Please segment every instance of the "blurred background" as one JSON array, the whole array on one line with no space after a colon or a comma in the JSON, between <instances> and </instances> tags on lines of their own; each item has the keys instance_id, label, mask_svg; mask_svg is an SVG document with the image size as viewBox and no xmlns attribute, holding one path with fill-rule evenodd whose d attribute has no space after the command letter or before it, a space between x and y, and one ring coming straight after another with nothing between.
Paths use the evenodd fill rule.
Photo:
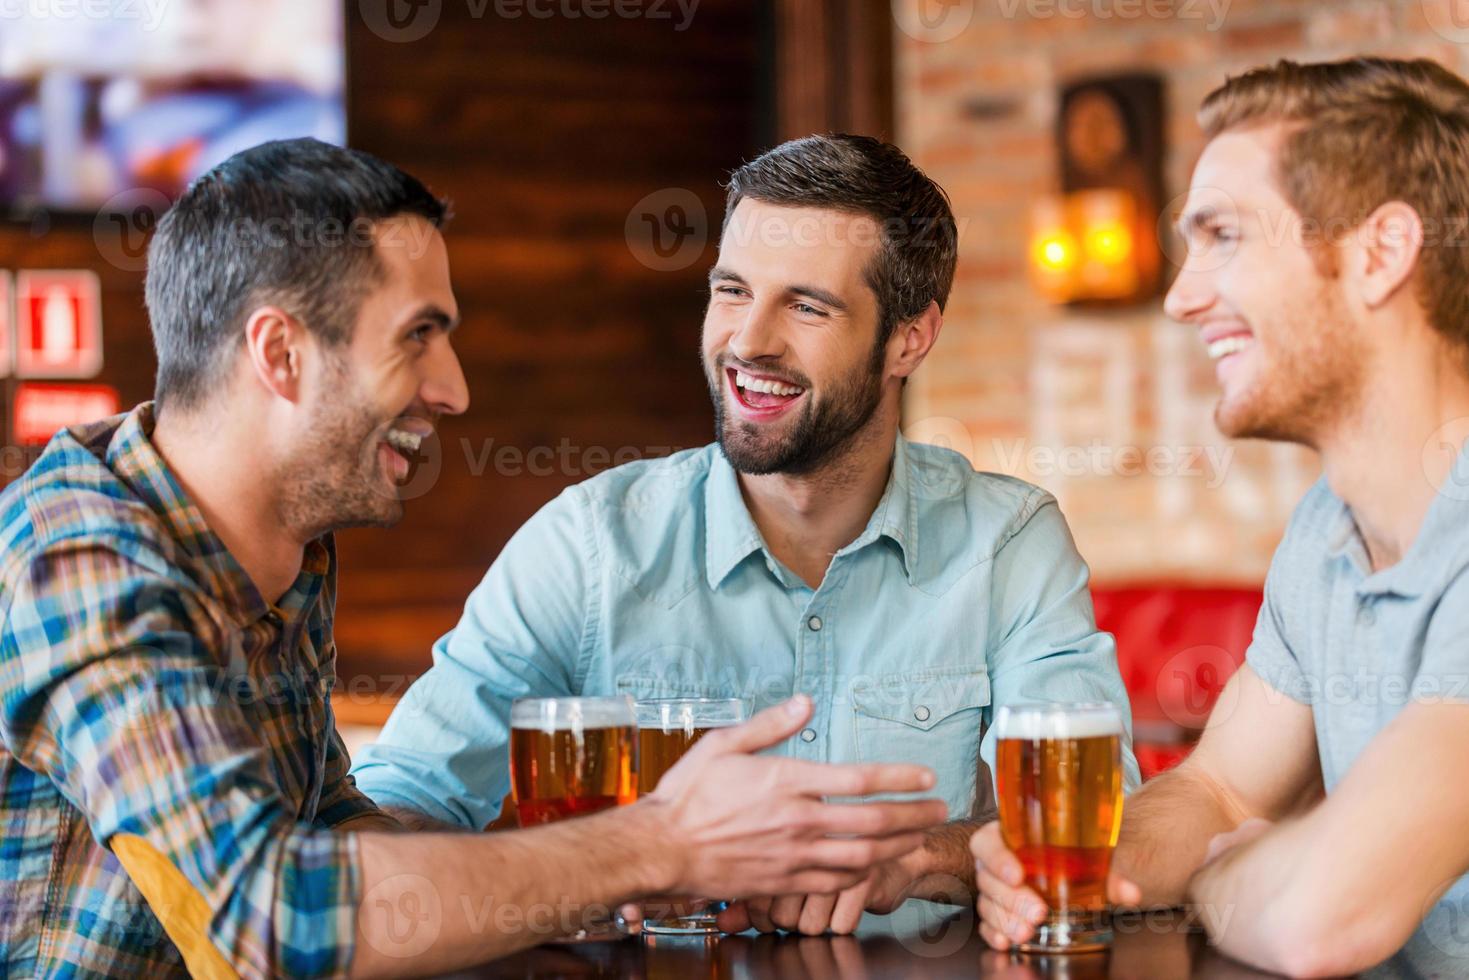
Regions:
<instances>
[{"instance_id":1,"label":"blurred background","mask_svg":"<svg viewBox=\"0 0 1469 980\"><path fill-rule=\"evenodd\" d=\"M447 240L465 325L455 339L472 388L469 414L448 421L409 485L408 516L397 530L344 533L337 628L345 720L371 723L428 661L431 642L455 623L463 601L515 528L562 489L614 464L709 442L713 419L696 352L727 171L779 141L813 132L854 131L892 139L949 192L961 231L958 275L940 344L909 389L905 426L911 438L953 446L982 468L1012 473L1055 491L1093 570L1102 625L1116 631L1144 734L1163 748L1187 737L1247 643L1269 558L1293 505L1318 474L1311 455L1291 448L1226 443L1212 426L1213 373L1191 329L1165 320L1160 301L1178 255L1167 226L1201 145L1193 115L1201 98L1229 74L1283 57L1316 61L1368 52L1433 58L1464 74L1469 65L1469 4L1458 0L297 0L26 0L0 8L0 213L1 482L15 479L55 428L150 398L154 364L142 298L142 258L152 221L187 181L237 150L271 138L309 134L386 156L456 204Z\"/></svg>"}]
</instances>

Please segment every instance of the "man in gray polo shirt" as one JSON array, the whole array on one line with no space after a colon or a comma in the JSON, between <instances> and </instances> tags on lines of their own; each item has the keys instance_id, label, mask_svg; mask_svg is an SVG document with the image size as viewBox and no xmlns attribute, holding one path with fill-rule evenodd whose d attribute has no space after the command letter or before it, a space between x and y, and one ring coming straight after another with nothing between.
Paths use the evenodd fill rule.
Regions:
<instances>
[{"instance_id":1,"label":"man in gray polo shirt","mask_svg":"<svg viewBox=\"0 0 1469 980\"><path fill-rule=\"evenodd\" d=\"M1109 891L1115 905L1196 903L1217 946L1261 968L1307 976L1351 974L1390 960L1395 975L1469 976L1469 551L1469 84L1434 63L1363 58L1337 64L1281 64L1233 79L1206 99L1199 117L1208 137L1179 224L1190 254L1166 302L1170 316L1199 328L1223 388L1215 419L1227 435L1299 442L1319 450L1325 474L1294 515L1266 582L1264 604L1246 663L1226 687L1194 755L1129 798ZM984 934L999 949L1029 937L1045 911L992 823L973 836Z\"/></svg>"}]
</instances>

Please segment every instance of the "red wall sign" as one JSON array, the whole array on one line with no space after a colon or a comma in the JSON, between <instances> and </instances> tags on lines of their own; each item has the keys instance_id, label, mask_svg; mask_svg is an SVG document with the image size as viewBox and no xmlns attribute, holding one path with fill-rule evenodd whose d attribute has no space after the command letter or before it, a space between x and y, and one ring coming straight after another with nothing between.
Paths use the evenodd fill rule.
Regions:
<instances>
[{"instance_id":1,"label":"red wall sign","mask_svg":"<svg viewBox=\"0 0 1469 980\"><path fill-rule=\"evenodd\" d=\"M119 392L108 386L98 385L48 384L27 383L18 385L13 413L15 440L22 445L45 445L55 433L63 428L107 418L120 412Z\"/></svg>"},{"instance_id":2,"label":"red wall sign","mask_svg":"<svg viewBox=\"0 0 1469 980\"><path fill-rule=\"evenodd\" d=\"M16 376L21 378L80 379L94 377L101 369L103 360L100 285L96 274L88 270L66 271L21 271L15 281L16 335L15 356Z\"/></svg>"}]
</instances>

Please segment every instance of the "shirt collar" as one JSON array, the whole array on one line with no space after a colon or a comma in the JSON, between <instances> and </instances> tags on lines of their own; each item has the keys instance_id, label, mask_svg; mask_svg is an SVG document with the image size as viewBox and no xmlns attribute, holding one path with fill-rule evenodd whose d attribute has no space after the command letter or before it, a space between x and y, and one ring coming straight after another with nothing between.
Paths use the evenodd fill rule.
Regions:
<instances>
[{"instance_id":1,"label":"shirt collar","mask_svg":"<svg viewBox=\"0 0 1469 980\"><path fill-rule=\"evenodd\" d=\"M171 537L196 561L203 574L206 587L224 602L239 626L249 625L273 612L287 621L310 607L331 567L333 550L329 537L311 542L305 550L302 572L278 607L272 607L259 592L249 576L210 527L198 507L190 499L150 440L156 423L154 404L147 401L128 413L107 447L107 467L162 520Z\"/></svg>"},{"instance_id":2,"label":"shirt collar","mask_svg":"<svg viewBox=\"0 0 1469 980\"><path fill-rule=\"evenodd\" d=\"M717 590L733 570L752 554L765 550L763 539L749 512L740 489L737 475L721 449L716 446L705 489L705 528L706 574L709 586ZM857 552L882 536L891 540L897 545L909 583L913 582L917 560L917 514L912 495L911 457L905 440L900 434L896 442L888 484L863 533L837 554L842 555Z\"/></svg>"},{"instance_id":3,"label":"shirt collar","mask_svg":"<svg viewBox=\"0 0 1469 980\"><path fill-rule=\"evenodd\" d=\"M1330 555L1350 561L1362 577L1356 590L1363 594L1396 594L1410 599L1441 587L1446 576L1462 565L1462 541L1469 526L1469 442L1465 443L1442 487L1436 495L1407 554L1394 565L1379 572L1372 572L1370 555L1349 506L1336 497L1340 510L1328 539Z\"/></svg>"}]
</instances>

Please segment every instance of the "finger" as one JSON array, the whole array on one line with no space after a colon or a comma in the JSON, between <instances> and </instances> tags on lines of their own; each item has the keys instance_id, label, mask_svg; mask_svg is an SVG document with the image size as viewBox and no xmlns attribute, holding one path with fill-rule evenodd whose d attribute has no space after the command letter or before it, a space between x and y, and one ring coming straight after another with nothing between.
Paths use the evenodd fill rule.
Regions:
<instances>
[{"instance_id":1,"label":"finger","mask_svg":"<svg viewBox=\"0 0 1469 980\"><path fill-rule=\"evenodd\" d=\"M1019 860L1005 844L997 821L992 821L975 833L971 839L971 850L976 860L977 865L981 865L997 877L1012 887L1019 887L1024 881L1024 870Z\"/></svg>"},{"instance_id":2,"label":"finger","mask_svg":"<svg viewBox=\"0 0 1469 980\"><path fill-rule=\"evenodd\" d=\"M992 948L1001 952L1007 951L1010 946L1010 940L1002 931L985 922L981 921L980 932L986 943Z\"/></svg>"},{"instance_id":3,"label":"finger","mask_svg":"<svg viewBox=\"0 0 1469 980\"><path fill-rule=\"evenodd\" d=\"M1109 876L1108 883L1108 892L1109 900L1113 905L1130 908L1135 908L1140 906L1142 902L1142 890L1136 883L1113 871Z\"/></svg>"},{"instance_id":4,"label":"finger","mask_svg":"<svg viewBox=\"0 0 1469 980\"><path fill-rule=\"evenodd\" d=\"M1000 917L1003 921L1002 927L1014 942L1022 942L1031 938L1037 927L1048 916L1044 904L1021 898L1016 904L994 903L1003 910Z\"/></svg>"},{"instance_id":5,"label":"finger","mask_svg":"<svg viewBox=\"0 0 1469 980\"><path fill-rule=\"evenodd\" d=\"M936 784L936 775L928 766L905 764L854 764L834 765L786 758L781 760L781 782L800 793L815 796L862 796L883 793L918 793L932 789Z\"/></svg>"},{"instance_id":6,"label":"finger","mask_svg":"<svg viewBox=\"0 0 1469 980\"><path fill-rule=\"evenodd\" d=\"M1008 909L984 895L978 908L981 920L1012 942L1022 942L1028 940L1033 932L1033 926L1015 913L1013 909Z\"/></svg>"},{"instance_id":7,"label":"finger","mask_svg":"<svg viewBox=\"0 0 1469 980\"><path fill-rule=\"evenodd\" d=\"M771 933L777 930L769 915L772 898L756 898L748 901L748 914L753 927L758 931L764 933Z\"/></svg>"},{"instance_id":8,"label":"finger","mask_svg":"<svg viewBox=\"0 0 1469 980\"><path fill-rule=\"evenodd\" d=\"M859 886L842 891L838 896L831 915L829 929L838 935L850 935L857 928L866 905L870 887Z\"/></svg>"},{"instance_id":9,"label":"finger","mask_svg":"<svg viewBox=\"0 0 1469 980\"><path fill-rule=\"evenodd\" d=\"M869 873L868 869L851 871L829 870L828 869L800 871L786 877L781 883L780 892L791 894L834 894L860 883Z\"/></svg>"},{"instance_id":10,"label":"finger","mask_svg":"<svg viewBox=\"0 0 1469 980\"><path fill-rule=\"evenodd\" d=\"M731 934L743 932L753 927L749 911L745 901L737 901L729 904L726 909L717 914L716 919L717 928L722 932Z\"/></svg>"},{"instance_id":11,"label":"finger","mask_svg":"<svg viewBox=\"0 0 1469 980\"><path fill-rule=\"evenodd\" d=\"M788 931L793 931L797 928L805 899L805 895L784 895L775 899L771 906L770 919L779 928Z\"/></svg>"},{"instance_id":12,"label":"finger","mask_svg":"<svg viewBox=\"0 0 1469 980\"><path fill-rule=\"evenodd\" d=\"M998 907L1004 910L1005 914L1032 924L1039 924L1047 916L1047 907L1043 899L1030 887L1011 888L997 879L986 871L978 870L976 877L976 883L981 893Z\"/></svg>"},{"instance_id":13,"label":"finger","mask_svg":"<svg viewBox=\"0 0 1469 980\"><path fill-rule=\"evenodd\" d=\"M830 925L832 914L838 900L838 895L810 895L805 899L797 924L797 928L801 934L808 936L819 936L824 934ZM863 884L839 893L845 895L854 892L866 892Z\"/></svg>"},{"instance_id":14,"label":"finger","mask_svg":"<svg viewBox=\"0 0 1469 980\"><path fill-rule=\"evenodd\" d=\"M864 872L879 863L904 856L923 846L924 836L920 833L906 833L883 838L872 838L845 840L827 839L811 842L802 855L804 867L831 869L848 869Z\"/></svg>"},{"instance_id":15,"label":"finger","mask_svg":"<svg viewBox=\"0 0 1469 980\"><path fill-rule=\"evenodd\" d=\"M812 821L823 834L858 835L868 837L918 830L924 830L943 824L947 818L947 805L941 800L922 800L909 802L892 802L857 804L847 803L833 803L811 804Z\"/></svg>"},{"instance_id":16,"label":"finger","mask_svg":"<svg viewBox=\"0 0 1469 980\"><path fill-rule=\"evenodd\" d=\"M696 749L702 748L705 753L727 754L732 753L751 754L776 745L791 737L805 725L814 710L810 696L799 694L784 703L761 711L741 725L717 729L700 739Z\"/></svg>"},{"instance_id":17,"label":"finger","mask_svg":"<svg viewBox=\"0 0 1469 980\"><path fill-rule=\"evenodd\" d=\"M642 932L644 916L643 910L637 903L627 903L618 908L617 913L623 921L628 934L636 936Z\"/></svg>"}]
</instances>

